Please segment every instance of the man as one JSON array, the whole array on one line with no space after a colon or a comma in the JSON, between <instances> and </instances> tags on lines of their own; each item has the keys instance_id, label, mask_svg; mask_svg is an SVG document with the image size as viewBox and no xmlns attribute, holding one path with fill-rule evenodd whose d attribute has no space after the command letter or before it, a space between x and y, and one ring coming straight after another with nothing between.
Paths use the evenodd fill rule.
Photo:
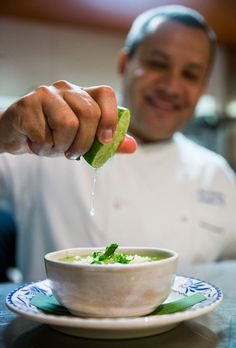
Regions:
<instances>
[{"instance_id":1,"label":"man","mask_svg":"<svg viewBox=\"0 0 236 348\"><path fill-rule=\"evenodd\" d=\"M123 105L130 108L132 117L130 131L139 143L136 153L131 156L116 156L106 165L95 173L84 161L67 161L62 158L48 159L30 155L13 157L9 155L1 155L0 176L0 197L5 208L14 212L18 229L18 264L23 272L25 279L39 279L44 277L43 257L46 252L63 248L82 246L104 246L114 242L123 245L136 245L157 246L175 249L179 252L181 265L211 261L236 256L235 211L236 199L235 176L223 158L191 142L177 132L192 116L196 104L206 86L214 55L215 43L214 34L199 14L184 7L171 6L148 11L136 19L128 35L125 46L119 57L118 67L122 79ZM103 96L96 104L104 106L111 97L110 90L103 90ZM35 99L29 98L27 105L31 107L39 97L36 90ZM85 146L78 146L74 154L83 153ZM64 85L64 94L68 87L72 93L74 86ZM72 151L59 148L58 153ZM95 216L90 215L91 208L95 208ZM30 109L25 107L22 116ZM88 91L92 99L95 94ZM37 147L32 149L37 154ZM90 107L86 106L85 110L89 111ZM53 122L49 128L53 130ZM49 150L53 153L52 145ZM91 140L96 132L96 127Z\"/></svg>"}]
</instances>

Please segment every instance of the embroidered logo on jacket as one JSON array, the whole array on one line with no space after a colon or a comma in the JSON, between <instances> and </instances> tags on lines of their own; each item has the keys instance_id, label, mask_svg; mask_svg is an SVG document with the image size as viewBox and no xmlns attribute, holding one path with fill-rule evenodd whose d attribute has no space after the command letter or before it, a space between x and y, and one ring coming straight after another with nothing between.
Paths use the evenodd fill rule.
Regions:
<instances>
[{"instance_id":1,"label":"embroidered logo on jacket","mask_svg":"<svg viewBox=\"0 0 236 348\"><path fill-rule=\"evenodd\" d=\"M213 205L221 206L225 204L225 201L223 193L219 192L202 189L199 189L198 192L198 198L201 202L206 204Z\"/></svg>"}]
</instances>

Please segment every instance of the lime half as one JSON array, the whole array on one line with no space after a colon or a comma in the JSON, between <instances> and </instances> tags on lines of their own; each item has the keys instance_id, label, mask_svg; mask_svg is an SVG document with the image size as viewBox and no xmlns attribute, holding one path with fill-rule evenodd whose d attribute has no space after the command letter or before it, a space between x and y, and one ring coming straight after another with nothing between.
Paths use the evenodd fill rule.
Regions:
<instances>
[{"instance_id":1,"label":"lime half","mask_svg":"<svg viewBox=\"0 0 236 348\"><path fill-rule=\"evenodd\" d=\"M121 142L125 136L127 132L129 126L130 120L130 113L128 109L122 107L118 107L118 122L112 142L108 144L101 144L96 137L94 141L88 152L83 155L84 159L94 168L98 168L104 165L107 161L110 158L114 155Z\"/></svg>"}]
</instances>

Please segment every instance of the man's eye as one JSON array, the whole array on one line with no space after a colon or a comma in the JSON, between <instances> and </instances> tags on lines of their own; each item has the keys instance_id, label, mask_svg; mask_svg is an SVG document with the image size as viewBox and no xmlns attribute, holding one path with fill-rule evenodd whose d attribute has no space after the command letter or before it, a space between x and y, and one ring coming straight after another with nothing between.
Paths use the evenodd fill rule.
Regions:
<instances>
[{"instance_id":1,"label":"man's eye","mask_svg":"<svg viewBox=\"0 0 236 348\"><path fill-rule=\"evenodd\" d=\"M187 72L189 71L185 72L184 71L183 75L185 78L189 80L194 82L200 80L200 77L198 75L191 72Z\"/></svg>"}]
</instances>

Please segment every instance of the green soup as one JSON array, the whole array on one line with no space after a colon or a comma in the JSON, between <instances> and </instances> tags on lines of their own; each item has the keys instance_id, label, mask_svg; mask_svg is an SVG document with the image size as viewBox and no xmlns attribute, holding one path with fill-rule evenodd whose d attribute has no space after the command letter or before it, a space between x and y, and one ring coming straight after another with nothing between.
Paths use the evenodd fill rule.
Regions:
<instances>
[{"instance_id":1,"label":"green soup","mask_svg":"<svg viewBox=\"0 0 236 348\"><path fill-rule=\"evenodd\" d=\"M118 247L118 244L112 244L106 248L105 252L99 251L95 251L92 255L82 256L77 255L75 256L69 256L59 259L59 261L70 263L83 264L138 264L148 262L157 261L166 258L165 255L156 257L135 255L115 252Z\"/></svg>"}]
</instances>

